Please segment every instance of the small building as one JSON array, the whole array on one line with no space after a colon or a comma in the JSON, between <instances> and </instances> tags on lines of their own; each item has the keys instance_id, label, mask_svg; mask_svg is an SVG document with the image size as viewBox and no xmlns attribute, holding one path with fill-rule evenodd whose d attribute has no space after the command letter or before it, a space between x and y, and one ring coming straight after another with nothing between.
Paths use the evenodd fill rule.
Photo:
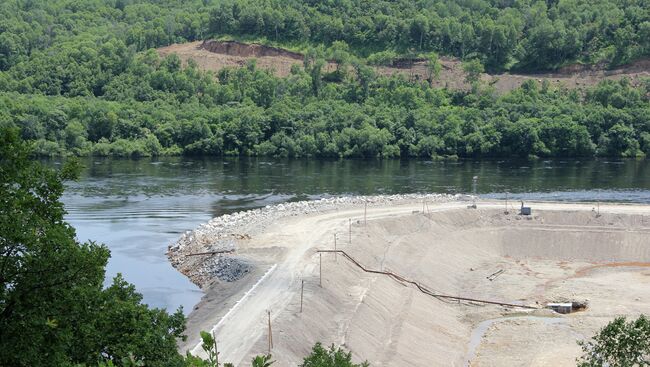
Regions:
<instances>
[{"instance_id":1,"label":"small building","mask_svg":"<svg viewBox=\"0 0 650 367\"><path fill-rule=\"evenodd\" d=\"M566 303L548 303L546 307L558 313L563 314L567 314L572 312L573 308L573 303L570 302Z\"/></svg>"},{"instance_id":2,"label":"small building","mask_svg":"<svg viewBox=\"0 0 650 367\"><path fill-rule=\"evenodd\" d=\"M521 200L521 205L520 214L523 215L530 215L532 214L532 210L531 207L528 207L524 206L524 202L522 201Z\"/></svg>"}]
</instances>

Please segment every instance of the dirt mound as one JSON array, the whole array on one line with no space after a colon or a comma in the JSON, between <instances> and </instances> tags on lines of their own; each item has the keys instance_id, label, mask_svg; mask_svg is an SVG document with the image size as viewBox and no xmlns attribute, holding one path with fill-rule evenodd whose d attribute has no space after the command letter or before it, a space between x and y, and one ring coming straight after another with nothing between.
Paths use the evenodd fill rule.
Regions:
<instances>
[{"instance_id":1,"label":"dirt mound","mask_svg":"<svg viewBox=\"0 0 650 367\"><path fill-rule=\"evenodd\" d=\"M250 58L269 57L282 57L300 61L303 61L303 54L292 52L284 49L272 47L254 43L250 44L247 44L235 41L223 41L207 40L202 42L200 48L218 54Z\"/></svg>"}]
</instances>

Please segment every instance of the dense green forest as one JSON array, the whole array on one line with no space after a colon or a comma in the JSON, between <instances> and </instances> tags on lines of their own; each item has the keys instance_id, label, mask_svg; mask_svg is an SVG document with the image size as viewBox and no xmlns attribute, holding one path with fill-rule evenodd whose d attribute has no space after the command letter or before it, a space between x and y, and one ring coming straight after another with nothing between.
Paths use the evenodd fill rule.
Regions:
<instances>
[{"instance_id":1,"label":"dense green forest","mask_svg":"<svg viewBox=\"0 0 650 367\"><path fill-rule=\"evenodd\" d=\"M602 155L607 156L637 156L650 153L650 83L635 89L625 80L618 82L606 81L584 94L530 82L514 91L499 97L486 86L470 93L431 88L427 85L408 82L402 79L377 77L366 67L359 65L340 82L322 82L318 64L309 66L307 71L297 68L291 76L282 80L254 67L224 70L215 79L193 67L181 68L179 59L172 56L161 61L153 51L134 57L125 71L102 86L102 96L74 96L69 90L54 96L8 92L0 93L0 124L21 127L22 138L35 142L37 154L56 155L68 152L81 155L143 156L167 154L260 155L291 157L353 157L522 156L558 157Z\"/></svg>"},{"instance_id":2,"label":"dense green forest","mask_svg":"<svg viewBox=\"0 0 650 367\"><path fill-rule=\"evenodd\" d=\"M644 0L452 0L448 1L384 0L350 0L328 1L306 0L229 0L221 3L210 12L209 30L211 34L252 35L278 42L305 42L328 45L335 41L344 41L361 54L392 50L401 55L410 55L430 51L466 58L479 58L489 69L498 70L512 67L527 70L552 69L574 61L589 63L604 62L614 65L625 63L650 53L650 1Z\"/></svg>"},{"instance_id":3,"label":"dense green forest","mask_svg":"<svg viewBox=\"0 0 650 367\"><path fill-rule=\"evenodd\" d=\"M572 60L624 53L621 62L647 54L648 5L640 1L547 1L424 1L370 2L360 1L302 2L190 1L162 0L154 2L132 1L19 0L0 4L0 122L0 127L19 127L23 139L33 142L38 155L62 155L66 154L133 157L176 154L219 155L259 155L289 157L437 157L533 156L544 157L595 156L642 156L650 152L650 81L635 87L627 81L605 81L589 90L572 91L532 82L502 96L479 82L474 72L486 65L498 68L513 62L521 66L525 59L541 61L541 56L520 56L528 48L555 59L535 67L540 69ZM249 34L308 44L304 67L295 67L286 79L256 68L254 59L245 68L222 70L217 75L200 71L193 63L184 68L176 56L160 59L152 47L228 33ZM387 53L408 50L437 51L472 58L466 63L471 91L459 91L431 88L428 83L377 75L361 55L369 50ZM455 46L434 34L443 22L442 29L479 28L481 23L498 25L511 19L516 37L505 37L515 43L501 61L488 60L498 53L475 48L495 45L476 35L468 36L474 46ZM527 46L535 22L551 22L547 29L573 29L582 42L569 48L580 53L570 56L554 48L559 37L548 34L549 46ZM378 29L358 31L346 29L368 21L379 27L381 17L400 36L379 38ZM346 25L340 36L317 34L331 28L321 23L330 20ZM408 22L425 17L426 33L417 33ZM327 73L323 67L327 59L339 61L339 69ZM280 18L270 37L270 13ZM293 32L291 26L297 21L305 34ZM615 35L626 31L625 43ZM571 23L562 28L558 22Z\"/></svg>"}]
</instances>

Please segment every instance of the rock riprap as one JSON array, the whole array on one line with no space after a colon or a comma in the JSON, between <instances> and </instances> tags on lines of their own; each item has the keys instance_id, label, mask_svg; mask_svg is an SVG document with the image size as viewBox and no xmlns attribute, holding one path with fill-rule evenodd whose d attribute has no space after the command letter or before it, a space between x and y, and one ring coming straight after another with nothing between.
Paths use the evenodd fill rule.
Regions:
<instances>
[{"instance_id":1,"label":"rock riprap","mask_svg":"<svg viewBox=\"0 0 650 367\"><path fill-rule=\"evenodd\" d=\"M282 218L343 209L367 204L369 207L386 206L424 201L429 203L471 199L467 195L433 194L397 194L395 195L356 196L331 197L310 201L291 202L266 206L262 208L228 214L216 217L192 231L187 231L172 245L168 247L167 255L172 265L199 286L204 286L214 280L229 281L237 280L251 270L252 264L247 263L242 259L237 259L225 256L212 255L198 256L186 256L192 254L214 251L227 251L235 249L235 240L247 239L259 232L275 221Z\"/></svg>"}]
</instances>

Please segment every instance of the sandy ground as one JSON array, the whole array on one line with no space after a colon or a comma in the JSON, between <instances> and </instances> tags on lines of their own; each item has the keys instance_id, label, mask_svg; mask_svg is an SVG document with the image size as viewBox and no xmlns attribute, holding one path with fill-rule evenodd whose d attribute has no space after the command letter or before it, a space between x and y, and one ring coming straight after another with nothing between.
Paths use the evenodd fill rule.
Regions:
<instances>
[{"instance_id":1,"label":"sandy ground","mask_svg":"<svg viewBox=\"0 0 650 367\"><path fill-rule=\"evenodd\" d=\"M237 254L255 264L254 271L232 283L217 282L205 286L206 296L189 317L188 330L189 339L180 348L202 355L198 347L198 330L211 330L215 324L221 359L245 366L254 355L266 353L268 348L267 309L271 311L273 346L272 353L279 366L297 366L315 343L342 345L352 351L355 362L367 360L374 366L553 366L574 365L581 351L576 341L593 335L604 325L618 315L634 316L650 312L650 207L638 205L600 205L600 216L587 204L531 203L534 216L505 215L503 202L479 202L479 210L466 209L467 202L428 204L427 212L422 214L422 203L398 203L367 208L367 222L363 222L364 206L359 206L279 219L252 236L237 241ZM530 311L500 306L438 300L384 276L362 272L341 256L322 255L322 287L320 286L318 249L333 249L336 234L338 249L344 250L367 267L388 270L415 280L440 293L536 306L556 301L588 301L589 308L565 316L542 308ZM300 312L300 289L304 279L303 313ZM492 281L485 278L499 270L504 271Z\"/></svg>"},{"instance_id":2,"label":"sandy ground","mask_svg":"<svg viewBox=\"0 0 650 367\"><path fill-rule=\"evenodd\" d=\"M237 67L244 66L248 60L255 58L258 67L265 70L269 70L282 77L289 75L292 65L296 64L302 67L302 60L296 58L294 54L283 55L274 53L270 56L255 57L259 52L260 45L251 45L249 50L245 47L218 48L213 52L201 47L201 41L175 44L157 49L160 55L177 54L185 64L190 59L194 60L201 69L206 70L217 71L227 67ZM485 84L491 85L499 92L509 91L518 87L527 80L548 81L553 85L560 85L570 88L578 88L594 85L604 79L619 79L623 77L629 77L633 85L638 85L641 79L650 77L650 60L641 60L632 64L613 70L590 70L577 67L570 67L553 73L531 74L517 74L505 73L492 75L484 73L481 78ZM465 76L460 60L453 58L443 57L441 60L442 68L439 78L433 82L435 86L456 89L469 89L469 85L465 81ZM426 64L422 62L417 62L403 67L375 67L378 73L384 75L400 74L410 79L427 80ZM335 69L336 63L327 63L326 70L331 71Z\"/></svg>"}]
</instances>

